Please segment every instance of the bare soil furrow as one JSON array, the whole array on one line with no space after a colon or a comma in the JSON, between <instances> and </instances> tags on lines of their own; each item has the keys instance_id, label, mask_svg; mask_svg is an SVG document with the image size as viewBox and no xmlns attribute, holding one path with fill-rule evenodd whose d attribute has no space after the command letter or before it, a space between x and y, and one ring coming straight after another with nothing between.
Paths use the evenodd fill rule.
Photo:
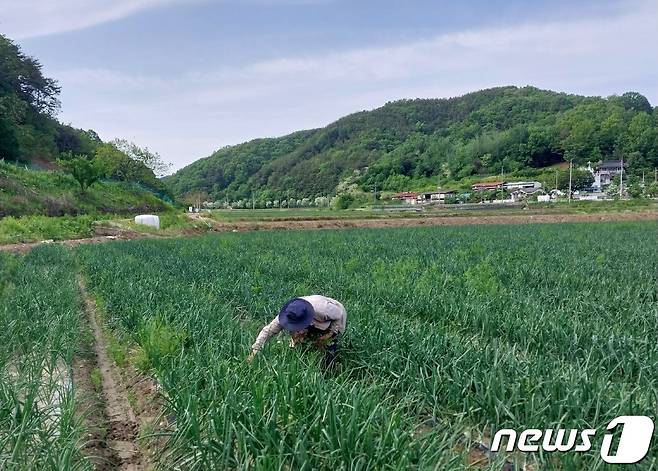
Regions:
<instances>
[{"instance_id":1,"label":"bare soil furrow","mask_svg":"<svg viewBox=\"0 0 658 471\"><path fill-rule=\"evenodd\" d=\"M97 469L141 470L146 468L146 463L137 443L139 425L128 399L127 391L121 381L120 371L107 355L107 344L99 323L97 308L93 299L88 295L84 281L78 274L77 281L84 303L86 318L93 337L93 353L87 361L87 365L82 365L77 373L79 388L83 390L90 387L100 390L101 410L91 410L90 416L95 423L86 425L92 434L91 441L94 445L88 453L101 452L101 460L94 460ZM90 378L95 370L100 377L100 384L94 385Z\"/></svg>"}]
</instances>

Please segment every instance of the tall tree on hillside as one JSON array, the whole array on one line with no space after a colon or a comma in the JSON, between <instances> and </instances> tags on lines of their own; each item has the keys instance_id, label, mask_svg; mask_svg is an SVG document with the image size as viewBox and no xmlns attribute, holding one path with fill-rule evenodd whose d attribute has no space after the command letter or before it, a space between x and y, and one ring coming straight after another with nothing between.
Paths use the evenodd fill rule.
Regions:
<instances>
[{"instance_id":1,"label":"tall tree on hillside","mask_svg":"<svg viewBox=\"0 0 658 471\"><path fill-rule=\"evenodd\" d=\"M164 161L158 153L150 151L147 147L142 148L133 143L123 139L116 139L111 142L115 147L135 161L140 162L153 171L154 174L158 177L164 176L168 172L171 167L171 164Z\"/></svg>"},{"instance_id":2,"label":"tall tree on hillside","mask_svg":"<svg viewBox=\"0 0 658 471\"><path fill-rule=\"evenodd\" d=\"M60 103L57 97L60 92L60 88L56 80L45 77L42 73L42 67L38 60L23 53L20 48L5 36L0 34L0 83L0 95L6 95L13 94L26 103L37 113L44 113L53 117L59 109Z\"/></svg>"},{"instance_id":3,"label":"tall tree on hillside","mask_svg":"<svg viewBox=\"0 0 658 471\"><path fill-rule=\"evenodd\" d=\"M3 143L3 155L13 160L27 160L33 157L55 158L59 153L55 140L59 124L54 117L59 109L60 104L58 98L60 88L55 80L46 77L42 74L41 65L37 60L24 54L17 45L4 36L0 34L0 115L4 124L3 136L14 135L15 141ZM8 152L7 147L13 149Z\"/></svg>"}]
</instances>

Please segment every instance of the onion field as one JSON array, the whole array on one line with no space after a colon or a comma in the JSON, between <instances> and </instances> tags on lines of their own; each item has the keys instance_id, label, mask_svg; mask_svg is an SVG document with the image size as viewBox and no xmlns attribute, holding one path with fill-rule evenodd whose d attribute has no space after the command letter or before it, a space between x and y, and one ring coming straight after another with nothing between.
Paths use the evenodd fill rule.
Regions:
<instances>
[{"instance_id":1,"label":"onion field","mask_svg":"<svg viewBox=\"0 0 658 471\"><path fill-rule=\"evenodd\" d=\"M42 247L21 258L0 253L0 469L80 469L90 467L81 452L84 433L73 392L71 368L74 355L84 339L80 318L78 293L74 281L74 262L70 253L61 247Z\"/></svg>"},{"instance_id":2,"label":"onion field","mask_svg":"<svg viewBox=\"0 0 658 471\"><path fill-rule=\"evenodd\" d=\"M161 467L184 469L460 469L468 465L464 436L489 444L493 431L503 428L604 429L610 420L620 415L648 415L655 418L658 410L658 323L656 305L656 222L632 223L568 224L228 234L183 240L140 241L79 247L75 253L88 286L102 307L106 322L120 343L136 346L125 354L159 381L168 425L161 438ZM340 362L334 370L324 371L319 352L291 349L283 333L250 364L244 360L257 333L290 297L320 293L340 300L348 310L348 329L341 341ZM490 468L500 470L507 459L520 468L527 461L536 469L605 469L599 455L600 433L590 452L576 453L495 454ZM648 457L637 466L648 469L657 465L658 449L655 438Z\"/></svg>"},{"instance_id":3,"label":"onion field","mask_svg":"<svg viewBox=\"0 0 658 471\"><path fill-rule=\"evenodd\" d=\"M83 294L95 301L107 340L107 353L118 366L156 380L159 424L138 431L137 441L152 450L149 466L161 469L353 469L609 469L598 454L607 423L621 415L658 416L658 381L657 226L655 222L482 226L232 233L185 239L129 241L65 248L44 245L23 256L0 254L0 469L114 469L117 465L91 455L104 437L89 433L82 385L76 384L75 363L95 340L87 324ZM289 348L287 334L279 334L250 364L245 359L258 332L289 298L309 294L323 294L342 301L348 312L348 329L341 339L338 365L326 371L321 353L311 348ZM475 442L489 445L499 429L597 429L592 448L586 452L472 453ZM654 469L658 464L658 441L655 436L647 456L634 469ZM75 281L80 275L86 281L79 289Z\"/></svg>"}]
</instances>

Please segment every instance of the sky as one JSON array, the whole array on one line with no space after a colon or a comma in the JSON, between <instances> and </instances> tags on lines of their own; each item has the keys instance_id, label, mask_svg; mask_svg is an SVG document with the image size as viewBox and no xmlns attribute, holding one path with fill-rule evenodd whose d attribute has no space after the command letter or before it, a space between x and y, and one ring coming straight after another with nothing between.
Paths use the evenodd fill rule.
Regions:
<instances>
[{"instance_id":1,"label":"sky","mask_svg":"<svg viewBox=\"0 0 658 471\"><path fill-rule=\"evenodd\" d=\"M103 139L125 138L159 153L176 170L223 147L260 137L280 136L297 130L324 126L347 114L378 107L396 99L450 97L485 88L507 85L528 85L576 94L607 96L633 90L645 95L655 107L658 103L658 0L555 0L551 1L489 0L456 1L433 0L111 0L0 0L0 32L17 42L26 53L39 59L47 76L57 79L62 87L60 120L79 128L96 130Z\"/></svg>"}]
</instances>

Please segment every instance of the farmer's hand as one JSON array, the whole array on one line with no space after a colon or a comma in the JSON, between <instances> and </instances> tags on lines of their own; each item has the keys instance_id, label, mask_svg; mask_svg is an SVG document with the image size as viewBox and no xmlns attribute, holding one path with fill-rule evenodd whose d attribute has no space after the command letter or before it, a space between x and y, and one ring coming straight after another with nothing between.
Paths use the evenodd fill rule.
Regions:
<instances>
[{"instance_id":1,"label":"farmer's hand","mask_svg":"<svg viewBox=\"0 0 658 471\"><path fill-rule=\"evenodd\" d=\"M306 330L301 330L303 331L296 332L291 335L290 346L290 347L294 347L299 344L303 342L306 338L307 332Z\"/></svg>"},{"instance_id":2,"label":"farmer's hand","mask_svg":"<svg viewBox=\"0 0 658 471\"><path fill-rule=\"evenodd\" d=\"M326 342L334 336L333 332L328 332L328 333L321 336L316 339L316 347L321 349L326 347Z\"/></svg>"}]
</instances>

